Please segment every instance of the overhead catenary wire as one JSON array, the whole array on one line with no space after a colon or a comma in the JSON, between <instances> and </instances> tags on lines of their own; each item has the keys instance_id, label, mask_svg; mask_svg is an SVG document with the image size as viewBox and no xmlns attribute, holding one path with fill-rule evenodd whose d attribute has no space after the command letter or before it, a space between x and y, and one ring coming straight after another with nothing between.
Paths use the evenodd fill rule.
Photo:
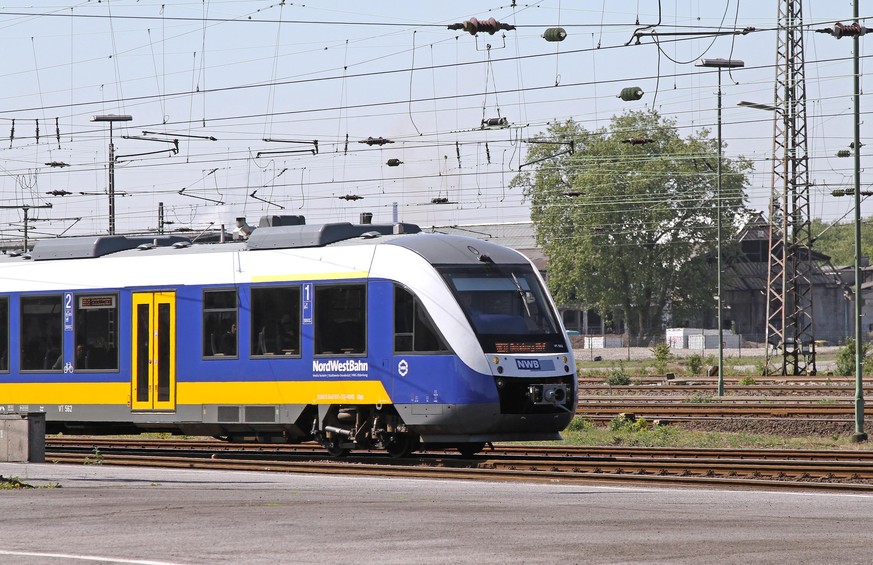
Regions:
<instances>
[{"instance_id":1,"label":"overhead catenary wire","mask_svg":"<svg viewBox=\"0 0 873 565\"><path fill-rule=\"evenodd\" d=\"M225 117L228 124L237 125L239 124L241 120L249 119L245 116L227 115ZM209 158L195 149L186 154L186 159L194 159ZM475 147L475 144L479 142L471 140L468 144L462 137L459 142L459 146ZM132 166L134 168L139 168L145 166L152 166L150 161L142 161L144 162L137 163ZM513 92L518 92L519 94L523 94L529 92L533 92L532 90L524 89L508 89L508 91ZM274 117L279 120L281 120L274 123L285 123L284 121L289 115L282 116L278 115ZM305 123L308 121L313 121L319 118L312 118L308 119L302 115L300 116L304 118L296 123ZM473 156L473 160L471 160L470 165L474 168L480 164ZM355 111L357 116L359 108L355 107L349 107L342 105L350 111ZM381 107L390 108L392 101L387 101L385 106ZM494 169L501 169L501 174L505 174L505 169L501 167L497 167ZM180 120L177 122L180 126L182 124L186 124L185 120ZM197 118L192 118L188 123L194 123ZM685 124L682 124L680 127L684 128L689 127ZM158 166L157 164L161 162L161 161L157 160L153 162ZM414 103L410 98L406 103ZM404 144L404 149L412 146ZM428 101L432 100L429 98L423 98L423 100ZM508 104L504 101L504 106L509 106L512 104ZM766 121L766 119L762 117L759 121ZM578 84L577 87L585 87L581 84ZM538 121L533 119L532 123L536 123ZM410 161L410 159L408 157L403 160ZM756 120L754 120L750 119L747 121L752 122ZM201 157L196 155L199 153L203 156ZM486 171L485 174L489 174L490 171ZM353 175L349 178L351 178L359 175ZM510 60L517 60L512 58L507 59ZM162 161L166 163L170 164L165 160ZM265 115L263 119L268 119ZM535 102L532 104L536 104L539 102ZM482 186L486 186L483 182ZM272 114L272 111L267 113ZM416 161L413 158L411 161ZM191 163L195 164L193 160ZM372 107L378 107L377 105ZM436 112L436 107L434 107L434 108ZM742 123L741 121L736 123ZM364 155L362 152L360 155ZM317 168L320 165L316 165ZM443 110L438 110L441 112ZM427 133L431 134L431 132Z\"/></svg>"}]
</instances>

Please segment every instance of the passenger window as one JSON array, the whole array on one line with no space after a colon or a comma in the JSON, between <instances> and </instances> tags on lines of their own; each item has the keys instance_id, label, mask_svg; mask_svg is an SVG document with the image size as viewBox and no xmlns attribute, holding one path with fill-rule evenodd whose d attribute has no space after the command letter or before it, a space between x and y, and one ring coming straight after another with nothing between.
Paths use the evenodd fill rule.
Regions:
<instances>
[{"instance_id":1,"label":"passenger window","mask_svg":"<svg viewBox=\"0 0 873 565\"><path fill-rule=\"evenodd\" d=\"M216 291L204 291L203 296L203 357L237 356L238 343L237 329L238 313L237 290L218 290Z\"/></svg>"},{"instance_id":2,"label":"passenger window","mask_svg":"<svg viewBox=\"0 0 873 565\"><path fill-rule=\"evenodd\" d=\"M8 297L0 297L0 372L5 372L9 370L8 348L9 346L9 326L8 305L9 307Z\"/></svg>"},{"instance_id":3,"label":"passenger window","mask_svg":"<svg viewBox=\"0 0 873 565\"><path fill-rule=\"evenodd\" d=\"M364 284L316 287L314 308L315 340L315 354L363 354L366 349L366 293Z\"/></svg>"},{"instance_id":4,"label":"passenger window","mask_svg":"<svg viewBox=\"0 0 873 565\"><path fill-rule=\"evenodd\" d=\"M300 355L300 287L252 287L251 292L251 350L253 356Z\"/></svg>"},{"instance_id":5,"label":"passenger window","mask_svg":"<svg viewBox=\"0 0 873 565\"><path fill-rule=\"evenodd\" d=\"M59 294L55 296L21 297L20 350L20 365L22 371L40 371L59 372L63 370L62 338L63 320L62 298Z\"/></svg>"},{"instance_id":6,"label":"passenger window","mask_svg":"<svg viewBox=\"0 0 873 565\"><path fill-rule=\"evenodd\" d=\"M443 338L436 330L419 299L406 289L395 285L394 290L394 349L396 353L404 353L445 352L449 350Z\"/></svg>"},{"instance_id":7,"label":"passenger window","mask_svg":"<svg viewBox=\"0 0 873 565\"><path fill-rule=\"evenodd\" d=\"M118 343L118 311L117 294L105 294L103 295L76 295L75 326L75 348L74 367L76 371L95 370L119 370Z\"/></svg>"}]
</instances>

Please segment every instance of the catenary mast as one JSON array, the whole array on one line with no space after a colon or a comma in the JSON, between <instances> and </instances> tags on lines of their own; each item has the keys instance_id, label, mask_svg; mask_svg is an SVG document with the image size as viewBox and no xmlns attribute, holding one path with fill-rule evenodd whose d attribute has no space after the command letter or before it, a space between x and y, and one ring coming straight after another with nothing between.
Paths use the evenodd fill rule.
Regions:
<instances>
[{"instance_id":1,"label":"catenary mast","mask_svg":"<svg viewBox=\"0 0 873 565\"><path fill-rule=\"evenodd\" d=\"M801 0L784 0L779 3L775 98L772 186L770 205L770 224L766 331L768 372L777 353L781 350L781 361L775 358L776 371L784 375L816 374L816 366L813 330L812 239L809 206L809 184L805 78Z\"/></svg>"}]
</instances>

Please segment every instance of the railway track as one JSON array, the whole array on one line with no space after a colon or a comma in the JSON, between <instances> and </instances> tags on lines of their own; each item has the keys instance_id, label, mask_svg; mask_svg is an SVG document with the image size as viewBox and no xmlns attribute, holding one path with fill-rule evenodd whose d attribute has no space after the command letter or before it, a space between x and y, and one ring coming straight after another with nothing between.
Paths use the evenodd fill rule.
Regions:
<instances>
[{"instance_id":1,"label":"railway track","mask_svg":"<svg viewBox=\"0 0 873 565\"><path fill-rule=\"evenodd\" d=\"M794 418L798 419L829 418L849 418L855 413L854 383L839 381L835 383L832 377L760 377L762 384L740 385L735 379L726 383L726 395L717 397L715 382L709 383L705 379L666 380L662 377L640 377L638 384L617 386L603 384L604 377L589 377L579 378L579 415L598 420L607 420L621 413L630 413L650 419L668 419L676 421L713 418ZM873 394L873 384L865 388L865 394Z\"/></svg>"},{"instance_id":2,"label":"railway track","mask_svg":"<svg viewBox=\"0 0 873 565\"><path fill-rule=\"evenodd\" d=\"M844 398L854 396L855 390L854 385L835 385L813 384L803 385L756 384L752 385L725 385L726 398L739 398L751 396L764 397L773 396L781 398L804 397L808 396ZM715 394L717 387L716 383L672 384L609 385L605 384L586 384L580 383L580 394L584 396L608 397L613 396L652 395L654 394L667 395ZM865 395L873 394L873 386L864 386Z\"/></svg>"},{"instance_id":3,"label":"railway track","mask_svg":"<svg viewBox=\"0 0 873 565\"><path fill-rule=\"evenodd\" d=\"M229 444L213 440L185 441L76 438L48 438L47 461L70 463L264 471L294 473L316 473L488 480L534 481L584 483L651 483L756 488L798 488L873 492L873 451L824 451L648 448L497 445L472 458L436 451L421 453L414 457L395 459L378 452L357 452L341 460L329 459L320 446L313 444L294 445L276 444Z\"/></svg>"},{"instance_id":4,"label":"railway track","mask_svg":"<svg viewBox=\"0 0 873 565\"><path fill-rule=\"evenodd\" d=\"M773 384L778 385L799 385L803 386L822 385L836 385L854 386L855 381L854 376L812 375L769 375L765 376L754 376L753 378L757 385ZM659 384L668 383L679 384L684 383L695 384L715 383L717 377L704 375L690 376L680 376L670 373L665 375L639 375L633 377L634 382L642 384ZM602 384L609 377L605 374L586 373L578 375L578 380L581 385L590 384ZM744 386L738 383L747 376L731 376L725 375L724 380L725 386Z\"/></svg>"},{"instance_id":5,"label":"railway track","mask_svg":"<svg viewBox=\"0 0 873 565\"><path fill-rule=\"evenodd\" d=\"M614 416L619 413L630 413L648 418L683 416L745 417L747 416L760 417L800 418L846 416L854 414L854 404L847 402L829 404L785 402L751 402L735 403L717 402L691 403L678 399L652 399L642 402L637 400L593 401L580 402L577 411L582 416Z\"/></svg>"}]
</instances>

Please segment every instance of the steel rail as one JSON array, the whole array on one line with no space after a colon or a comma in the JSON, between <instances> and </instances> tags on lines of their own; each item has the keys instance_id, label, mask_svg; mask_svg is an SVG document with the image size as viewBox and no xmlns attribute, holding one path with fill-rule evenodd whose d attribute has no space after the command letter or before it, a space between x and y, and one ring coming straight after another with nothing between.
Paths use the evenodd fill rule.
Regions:
<instances>
[{"instance_id":1,"label":"steel rail","mask_svg":"<svg viewBox=\"0 0 873 565\"><path fill-rule=\"evenodd\" d=\"M793 376L771 375L769 376L752 376L757 385L776 384L806 386L835 385L839 383L845 383L849 386L854 386L854 377L838 376L813 376L805 375ZM680 376L670 373L673 377L666 375L633 375L633 380L641 384L686 383L695 383L699 384L710 383L715 386L715 377L704 375L691 376L685 375ZM577 380L581 386L588 384L604 384L609 374L600 374L584 373L577 376ZM748 376L725 376L725 385L742 386L738 383Z\"/></svg>"},{"instance_id":2,"label":"steel rail","mask_svg":"<svg viewBox=\"0 0 873 565\"><path fill-rule=\"evenodd\" d=\"M687 484L719 484L725 486L767 486L785 488L818 488L873 491L873 453L856 451L722 450L615 448L606 447L498 446L473 459L434 453L404 459L393 459L384 454L364 453L342 460L329 460L312 445L310 451L285 449L290 446L271 445L268 453L263 446L228 444L226 449L215 449L222 444L214 441L163 442L175 444L172 450L153 446L162 440L128 442L138 444L122 447L128 440L116 441L117 446L83 439L78 446L71 440L54 442L47 451L47 460L55 462L295 472L501 480L560 481L587 482L594 480L650 481L657 480ZM93 444L93 452L87 450Z\"/></svg>"},{"instance_id":3,"label":"steel rail","mask_svg":"<svg viewBox=\"0 0 873 565\"><path fill-rule=\"evenodd\" d=\"M622 446L526 445L498 443L485 449L480 456L503 455L517 457L544 457L557 458L580 457L708 458L713 459L755 459L855 461L873 461L873 450L848 450L770 449L646 447ZM211 439L166 439L134 438L49 436L47 440L47 450L76 449L81 453L102 449L126 450L131 452L151 450L173 451L188 450L202 450L210 454L235 451L259 453L317 455L325 456L324 448L317 443L279 444L232 443ZM375 451L353 451L354 454L364 453L379 454L383 452ZM428 453L445 455L446 451L429 451Z\"/></svg>"},{"instance_id":4,"label":"steel rail","mask_svg":"<svg viewBox=\"0 0 873 565\"><path fill-rule=\"evenodd\" d=\"M848 396L798 396L794 397L778 396L750 396L735 396L715 397L703 403L725 406L759 404L801 406L815 406L824 404L837 405L852 403L853 398ZM695 397L682 394L671 394L654 395L650 394L624 395L579 395L579 401L587 404L610 403L636 403L659 404L694 403Z\"/></svg>"},{"instance_id":5,"label":"steel rail","mask_svg":"<svg viewBox=\"0 0 873 565\"><path fill-rule=\"evenodd\" d=\"M754 394L764 394L780 397L787 397L799 395L843 396L848 395L853 395L855 391L853 386L847 383L843 385L810 384L802 385L770 384L726 385L726 398ZM714 384L702 384L697 382L693 384L675 383L671 381L655 383L634 385L617 385L580 383L579 388L580 395L614 395L683 393L714 392L715 388ZM873 386L867 386L864 391L873 394Z\"/></svg>"},{"instance_id":6,"label":"steel rail","mask_svg":"<svg viewBox=\"0 0 873 565\"><path fill-rule=\"evenodd\" d=\"M766 416L799 417L839 415L853 414L854 407L850 404L826 404L750 403L739 405L726 405L722 403L714 402L691 403L691 402L654 403L632 402L626 401L621 403L599 402L586 402L578 406L577 413L581 415L614 415L619 412L632 413L648 417L652 415L666 416L687 415L703 416L708 415L731 416Z\"/></svg>"}]
</instances>

